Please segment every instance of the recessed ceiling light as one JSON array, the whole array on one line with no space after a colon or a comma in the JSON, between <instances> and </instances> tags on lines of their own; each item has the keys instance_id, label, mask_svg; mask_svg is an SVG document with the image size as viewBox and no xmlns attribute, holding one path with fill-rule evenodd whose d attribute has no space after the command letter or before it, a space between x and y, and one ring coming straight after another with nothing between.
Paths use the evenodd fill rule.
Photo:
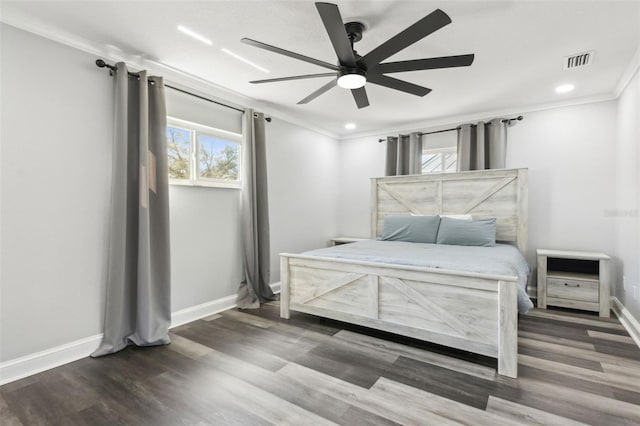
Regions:
<instances>
[{"instance_id":1,"label":"recessed ceiling light","mask_svg":"<svg viewBox=\"0 0 640 426\"><path fill-rule=\"evenodd\" d=\"M567 93L573 90L574 90L575 86L572 84L564 84L556 87L555 91L558 93Z\"/></svg>"},{"instance_id":2,"label":"recessed ceiling light","mask_svg":"<svg viewBox=\"0 0 640 426\"><path fill-rule=\"evenodd\" d=\"M179 31L187 35L208 45L213 45L212 41L188 28L178 24L177 28Z\"/></svg>"},{"instance_id":3,"label":"recessed ceiling light","mask_svg":"<svg viewBox=\"0 0 640 426\"><path fill-rule=\"evenodd\" d=\"M356 124L354 123L346 123L344 127L349 130L352 130L356 128Z\"/></svg>"},{"instance_id":4,"label":"recessed ceiling light","mask_svg":"<svg viewBox=\"0 0 640 426\"><path fill-rule=\"evenodd\" d=\"M225 53L261 71L265 73L269 73L269 70L256 64L245 58L225 48L220 49Z\"/></svg>"}]
</instances>

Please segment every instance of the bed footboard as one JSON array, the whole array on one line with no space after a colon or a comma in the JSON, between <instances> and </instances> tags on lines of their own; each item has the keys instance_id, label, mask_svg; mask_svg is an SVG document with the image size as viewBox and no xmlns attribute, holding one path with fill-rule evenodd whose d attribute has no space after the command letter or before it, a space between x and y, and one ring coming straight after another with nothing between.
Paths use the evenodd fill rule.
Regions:
<instances>
[{"instance_id":1,"label":"bed footboard","mask_svg":"<svg viewBox=\"0 0 640 426\"><path fill-rule=\"evenodd\" d=\"M345 260L301 255L281 254L281 316L289 319L291 310L360 325L497 358L499 374L517 378L517 277L455 272L437 269Z\"/></svg>"}]
</instances>

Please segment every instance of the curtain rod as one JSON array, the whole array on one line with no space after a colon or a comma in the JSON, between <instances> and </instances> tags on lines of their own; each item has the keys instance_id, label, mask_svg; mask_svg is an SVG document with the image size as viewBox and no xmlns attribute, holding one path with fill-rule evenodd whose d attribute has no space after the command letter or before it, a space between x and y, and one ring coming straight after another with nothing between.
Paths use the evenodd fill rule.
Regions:
<instances>
[{"instance_id":1,"label":"curtain rod","mask_svg":"<svg viewBox=\"0 0 640 426\"><path fill-rule=\"evenodd\" d=\"M213 100L191 92L187 91L165 83L164 86L171 89L203 100L244 113L245 111L242 109ZM110 70L111 75L117 68L113 65L107 64L104 60L99 59L94 63L100 68L106 68ZM128 71L128 75L132 77L139 77L139 73L129 72ZM271 122L271 117L265 117L266 122Z\"/></svg>"},{"instance_id":2,"label":"curtain rod","mask_svg":"<svg viewBox=\"0 0 640 426\"><path fill-rule=\"evenodd\" d=\"M419 132L418 135L420 136L439 133L447 132L461 129L461 126L458 126L454 128L428 132ZM519 121L523 120L523 116L519 114L519 116L513 118L505 119L501 120L502 123L507 123L507 125L511 123L513 121ZM380 143L386 141L386 139L381 138L377 141ZM476 127L476 125L472 125L472 127Z\"/></svg>"}]
</instances>

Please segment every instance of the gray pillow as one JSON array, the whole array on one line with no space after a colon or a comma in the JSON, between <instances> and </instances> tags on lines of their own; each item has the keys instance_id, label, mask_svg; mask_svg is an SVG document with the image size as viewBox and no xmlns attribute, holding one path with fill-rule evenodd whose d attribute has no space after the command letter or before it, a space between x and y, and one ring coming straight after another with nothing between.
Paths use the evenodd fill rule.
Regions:
<instances>
[{"instance_id":1,"label":"gray pillow","mask_svg":"<svg viewBox=\"0 0 640 426\"><path fill-rule=\"evenodd\" d=\"M437 243L441 244L469 246L495 246L496 232L496 219L474 220L462 220L442 217L437 236Z\"/></svg>"},{"instance_id":2,"label":"gray pillow","mask_svg":"<svg viewBox=\"0 0 640 426\"><path fill-rule=\"evenodd\" d=\"M421 243L435 243L440 221L440 216L403 216L391 215L384 217L383 224L383 228L380 240L395 241L403 241Z\"/></svg>"}]
</instances>

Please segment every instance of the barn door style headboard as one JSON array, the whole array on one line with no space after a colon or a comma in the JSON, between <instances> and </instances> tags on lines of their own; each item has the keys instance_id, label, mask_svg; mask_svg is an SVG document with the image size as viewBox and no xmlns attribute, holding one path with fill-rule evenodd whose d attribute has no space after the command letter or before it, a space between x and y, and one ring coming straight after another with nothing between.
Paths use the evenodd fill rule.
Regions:
<instances>
[{"instance_id":1,"label":"barn door style headboard","mask_svg":"<svg viewBox=\"0 0 640 426\"><path fill-rule=\"evenodd\" d=\"M381 234L384 215L404 215L471 214L474 220L481 219L496 218L497 230L496 240L503 242L514 242L522 253L526 255L527 243L528 200L527 185L527 169L498 169L464 172L372 178L372 204L371 231L374 238Z\"/></svg>"}]
</instances>

